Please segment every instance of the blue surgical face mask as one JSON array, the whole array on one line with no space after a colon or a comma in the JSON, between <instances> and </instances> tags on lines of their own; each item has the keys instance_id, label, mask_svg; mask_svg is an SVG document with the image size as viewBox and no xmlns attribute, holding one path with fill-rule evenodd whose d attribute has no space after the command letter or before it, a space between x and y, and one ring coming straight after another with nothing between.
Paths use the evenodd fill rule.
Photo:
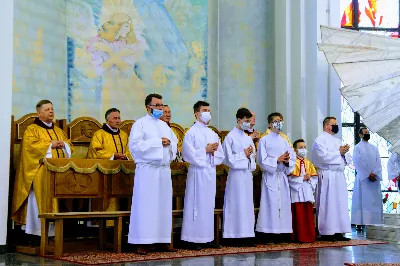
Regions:
<instances>
[{"instance_id":1,"label":"blue surgical face mask","mask_svg":"<svg viewBox=\"0 0 400 266\"><path fill-rule=\"evenodd\" d=\"M163 114L163 110L153 109L153 107L151 113L154 118L159 119Z\"/></svg>"}]
</instances>

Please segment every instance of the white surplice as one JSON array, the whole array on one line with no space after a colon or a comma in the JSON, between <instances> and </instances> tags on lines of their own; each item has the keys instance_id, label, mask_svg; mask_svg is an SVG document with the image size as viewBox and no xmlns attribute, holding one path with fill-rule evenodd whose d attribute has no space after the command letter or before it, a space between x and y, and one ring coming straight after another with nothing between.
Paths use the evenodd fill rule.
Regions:
<instances>
[{"instance_id":1,"label":"white surplice","mask_svg":"<svg viewBox=\"0 0 400 266\"><path fill-rule=\"evenodd\" d=\"M251 146L255 149L252 139L246 135L244 131L240 130L235 127L226 136L223 144L223 148L225 157L224 164L230 168L227 179L224 198L223 217L223 238L247 238L255 236L254 231L255 218L254 213L253 190L253 177L252 173L256 168L254 152L249 159L245 154L244 150Z\"/></svg>"},{"instance_id":2,"label":"white surplice","mask_svg":"<svg viewBox=\"0 0 400 266\"><path fill-rule=\"evenodd\" d=\"M327 132L323 132L315 141L312 148L312 156L314 165L317 169L318 174L317 201L316 208L318 220L318 227L321 235L333 235L337 233L346 233L351 232L350 218L348 208L348 196L346 180L344 173L345 165L351 163L351 156L348 151L343 157L340 153L339 149L342 144L340 140Z\"/></svg>"},{"instance_id":3,"label":"white surplice","mask_svg":"<svg viewBox=\"0 0 400 266\"><path fill-rule=\"evenodd\" d=\"M128 243L135 244L171 243L172 214L172 185L170 165L171 161L175 159L177 148L177 139L174 133L166 123L149 115L146 115L135 122L132 127L129 139L129 148L136 165L129 230L128 239ZM169 138L171 145L164 147L162 144L162 137Z\"/></svg>"},{"instance_id":4,"label":"white surplice","mask_svg":"<svg viewBox=\"0 0 400 266\"><path fill-rule=\"evenodd\" d=\"M388 161L387 167L388 173L388 177L389 181L393 180L394 179L400 175L400 155L396 153L392 153ZM399 182L397 181L395 182L398 188L398 192L400 193L399 184L398 186Z\"/></svg>"},{"instance_id":5,"label":"white surplice","mask_svg":"<svg viewBox=\"0 0 400 266\"><path fill-rule=\"evenodd\" d=\"M187 177L186 188L184 203L183 221L181 239L185 241L196 243L207 243L214 240L214 215L216 188L216 166L222 163L224 159L224 155L221 143L213 156L211 153L206 153L206 144L220 142L218 135L201 122L197 121L187 132L184 138L182 148L183 159L190 164Z\"/></svg>"},{"instance_id":6,"label":"white surplice","mask_svg":"<svg viewBox=\"0 0 400 266\"><path fill-rule=\"evenodd\" d=\"M288 175L293 171L296 161L296 155L285 139L278 134L272 132L260 139L257 152L257 162L263 171L261 187L261 196L260 205L256 228L258 232L278 234L283 233L292 233L292 224L291 203L288 179ZM286 152L287 150L290 155L289 167L277 162L278 158Z\"/></svg>"},{"instance_id":7,"label":"white surplice","mask_svg":"<svg viewBox=\"0 0 400 266\"><path fill-rule=\"evenodd\" d=\"M314 194L318 181L318 177L316 176L311 176L311 177L308 181L304 181L304 176L306 172L304 165L300 163L300 176L296 177L297 176L289 176L289 181L291 200L292 203L303 202L309 202L314 203L315 201ZM297 158L297 160L306 160L308 159Z\"/></svg>"},{"instance_id":8,"label":"white surplice","mask_svg":"<svg viewBox=\"0 0 400 266\"><path fill-rule=\"evenodd\" d=\"M351 219L351 223L358 225L379 224L383 224L383 210L381 186L380 181L382 181L382 170L380 154L377 148L371 144L365 141L362 141L354 147L353 156L353 161L356 171L356 175L353 192L352 200ZM377 180L373 182L368 179L368 178L371 173L377 174Z\"/></svg>"},{"instance_id":9,"label":"white surplice","mask_svg":"<svg viewBox=\"0 0 400 266\"><path fill-rule=\"evenodd\" d=\"M38 207L35 194L32 186L27 200L27 213L26 224L21 227L24 230L26 234L41 236L41 223L38 217L39 213L38 211ZM65 153L67 158L71 158L71 150L68 144L64 142L65 147L62 149ZM49 236L54 236L55 234L54 228L54 224L50 224L49 229L49 233L48 231ZM47 152L45 158L52 158L52 147L51 149L52 144L50 144ZM42 121L46 125L50 127L52 126L52 123L46 123Z\"/></svg>"}]
</instances>

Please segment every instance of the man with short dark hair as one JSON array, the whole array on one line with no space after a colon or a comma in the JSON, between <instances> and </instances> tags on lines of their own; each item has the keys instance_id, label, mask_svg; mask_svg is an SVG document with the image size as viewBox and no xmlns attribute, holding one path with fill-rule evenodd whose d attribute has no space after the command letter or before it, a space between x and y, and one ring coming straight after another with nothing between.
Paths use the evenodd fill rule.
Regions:
<instances>
[{"instance_id":1,"label":"man with short dark hair","mask_svg":"<svg viewBox=\"0 0 400 266\"><path fill-rule=\"evenodd\" d=\"M145 100L145 106L147 110L147 115L137 120L132 127L129 139L129 149L136 164L135 177L135 183L133 189L132 203L129 230L128 239L128 243L135 244L146 245L139 248L137 252L144 255L149 251L149 244L158 244L159 251L177 251L174 249L170 249L168 244L171 243L172 213L172 185L170 164L175 158L177 150L177 139L175 135L165 122L159 120L163 113L163 107L162 96L158 94L149 94Z\"/></svg>"},{"instance_id":2,"label":"man with short dark hair","mask_svg":"<svg viewBox=\"0 0 400 266\"><path fill-rule=\"evenodd\" d=\"M35 107L38 115L33 124L29 125L25 131L22 141L20 155L20 161L18 166L14 185L14 189L12 209L12 220L20 224L24 225L23 228L27 234L41 236L41 224L38 215L42 213L45 202L45 196L43 186L45 182L41 179L44 175L45 166L40 164L40 160L44 158L70 158L73 148L64 131L53 124L54 114L53 104L48 100L40 100ZM49 235L54 235L54 229L52 226L49 231Z\"/></svg>"},{"instance_id":3,"label":"man with short dark hair","mask_svg":"<svg viewBox=\"0 0 400 266\"><path fill-rule=\"evenodd\" d=\"M283 123L284 123L284 119L282 114L278 112L273 112L275 113L270 114L267 119L268 119L268 124L272 123L271 122L271 119L276 116L277 117L279 117L282 122ZM279 132L280 136L288 142L291 147L292 147L292 144L289 138L284 132ZM264 135L265 136L271 133L271 129L268 127Z\"/></svg>"},{"instance_id":4,"label":"man with short dark hair","mask_svg":"<svg viewBox=\"0 0 400 266\"><path fill-rule=\"evenodd\" d=\"M216 188L216 166L222 163L224 159L224 154L217 134L208 127L209 122L211 119L211 115L209 103L202 101L198 101L193 107L195 116L197 120L194 124L187 132L184 138L183 145L183 154L184 160L190 164L187 176L186 189L184 203L183 222L181 239L188 242L187 247L190 249L198 250L204 247L218 248L220 247L210 242L214 241L214 215Z\"/></svg>"},{"instance_id":5,"label":"man with short dark hair","mask_svg":"<svg viewBox=\"0 0 400 266\"><path fill-rule=\"evenodd\" d=\"M380 154L377 147L369 143L370 135L369 130L363 126L359 131L359 135L362 140L354 147L353 156L353 161L356 171L356 175L353 192L351 215L351 223L356 225L358 230L361 230L363 225L374 224L383 224L383 210L381 186L380 181L382 181L382 170Z\"/></svg>"},{"instance_id":6,"label":"man with short dark hair","mask_svg":"<svg viewBox=\"0 0 400 266\"><path fill-rule=\"evenodd\" d=\"M253 191L253 177L252 172L256 169L255 156L255 147L251 137L247 136L244 131L250 129L250 122L252 115L250 111L246 108L239 108L236 114L237 124L227 135L223 143L223 147L225 155L225 159L224 163L229 167L229 171L225 191L223 213L223 237L233 240L231 244L238 246L254 246L256 245L247 238L254 238L254 227L255 219L254 214Z\"/></svg>"},{"instance_id":7,"label":"man with short dark hair","mask_svg":"<svg viewBox=\"0 0 400 266\"><path fill-rule=\"evenodd\" d=\"M292 217L293 229L292 240L296 242L311 243L315 241L315 229L313 203L315 202L314 193L318 180L318 176L314 165L306 158L307 152L307 147L305 141L302 139L298 139L292 144L296 153L296 164L293 171L289 176L289 183L292 206Z\"/></svg>"},{"instance_id":8,"label":"man with short dark hair","mask_svg":"<svg viewBox=\"0 0 400 266\"><path fill-rule=\"evenodd\" d=\"M339 132L339 128L335 117L326 117L323 122L323 132L315 141L312 148L312 156L314 165L316 166L319 178L317 192L317 204L316 208L318 220L318 228L322 240L331 241L347 241L350 239L343 236L343 233L351 233L351 228L350 219L348 209L348 202L346 178L344 174L345 166L351 162L351 157L348 152L350 148L349 144L342 145L340 140L333 136Z\"/></svg>"},{"instance_id":9,"label":"man with short dark hair","mask_svg":"<svg viewBox=\"0 0 400 266\"><path fill-rule=\"evenodd\" d=\"M288 182L288 175L292 172L296 162L296 158L294 153L287 140L280 135L283 129L283 121L282 116L278 113L271 113L268 118L270 133L260 139L257 152L257 161L263 172L262 176L260 208L257 221L256 231L269 234L270 236L269 240L278 243L287 242L289 239L289 234L292 233L292 224L291 209L290 194Z\"/></svg>"}]
</instances>

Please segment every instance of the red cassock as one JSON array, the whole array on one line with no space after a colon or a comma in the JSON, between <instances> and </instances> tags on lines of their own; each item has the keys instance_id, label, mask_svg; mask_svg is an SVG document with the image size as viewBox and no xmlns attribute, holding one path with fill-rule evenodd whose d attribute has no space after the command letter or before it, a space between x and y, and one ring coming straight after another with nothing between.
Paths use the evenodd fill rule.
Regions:
<instances>
[{"instance_id":1,"label":"red cassock","mask_svg":"<svg viewBox=\"0 0 400 266\"><path fill-rule=\"evenodd\" d=\"M293 232L291 237L291 241L298 242L308 243L315 242L316 235L315 230L314 215L313 204L310 202L298 202L291 204L292 212L292 218Z\"/></svg>"}]
</instances>

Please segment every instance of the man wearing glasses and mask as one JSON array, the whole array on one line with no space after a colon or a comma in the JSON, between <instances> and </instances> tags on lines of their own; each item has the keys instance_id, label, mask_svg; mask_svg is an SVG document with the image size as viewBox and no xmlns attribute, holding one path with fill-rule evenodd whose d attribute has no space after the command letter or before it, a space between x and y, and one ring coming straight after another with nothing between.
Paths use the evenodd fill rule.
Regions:
<instances>
[{"instance_id":1,"label":"man wearing glasses and mask","mask_svg":"<svg viewBox=\"0 0 400 266\"><path fill-rule=\"evenodd\" d=\"M345 166L351 163L351 157L349 153L350 145L342 145L341 140L334 136L340 131L335 117L326 117L323 122L323 132L315 141L312 148L312 156L314 165L317 169L318 175L317 204L316 209L318 220L318 228L321 235L321 240L330 241L348 241L350 239L343 236L344 233L351 233L351 227L348 209L348 199L346 179L344 174Z\"/></svg>"},{"instance_id":2,"label":"man wearing glasses and mask","mask_svg":"<svg viewBox=\"0 0 400 266\"><path fill-rule=\"evenodd\" d=\"M256 231L268 234L268 240L277 243L287 242L292 232L292 221L290 191L288 181L288 176L293 170L296 163L296 156L288 141L281 136L283 126L282 115L279 113L273 113L268 116L268 120L270 133L260 139L257 152L257 162L263 171L262 179L260 208L256 227Z\"/></svg>"},{"instance_id":3,"label":"man wearing glasses and mask","mask_svg":"<svg viewBox=\"0 0 400 266\"><path fill-rule=\"evenodd\" d=\"M163 114L163 109L162 96L157 94L149 94L145 100L145 106L147 110L147 115L137 120L133 125L130 133L129 142L129 149L136 164L134 189L133 194L128 239L128 243L133 244L146 245L139 248L136 253L145 255L149 250L149 244L158 244L158 251L177 251L167 247L171 242L172 214L172 185L170 164L175 158L177 150L177 138L167 124L159 119Z\"/></svg>"}]
</instances>

